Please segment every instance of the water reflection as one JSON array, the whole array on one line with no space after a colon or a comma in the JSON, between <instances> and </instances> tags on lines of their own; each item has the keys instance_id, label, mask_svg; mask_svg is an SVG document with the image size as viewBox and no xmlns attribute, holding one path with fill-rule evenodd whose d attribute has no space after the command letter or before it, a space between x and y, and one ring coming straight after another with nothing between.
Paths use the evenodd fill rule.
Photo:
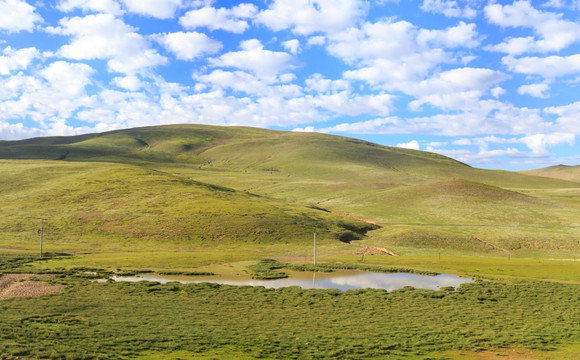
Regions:
<instances>
[{"instance_id":1,"label":"water reflection","mask_svg":"<svg viewBox=\"0 0 580 360\"><path fill-rule=\"evenodd\" d=\"M304 289L337 289L341 291L370 288L392 291L407 286L424 289L437 290L442 287L452 286L457 288L462 283L474 282L473 280L450 275L427 276L403 273L396 273L392 274L349 271L338 271L330 273L313 273L289 272L290 278L271 280L250 280L238 278L230 278L215 276L165 276L153 274L143 274L131 277L112 277L111 279L117 281L154 281L162 283L174 282L189 283L195 283L208 282L222 284L244 286L263 286L267 288L278 288L292 286L298 286Z\"/></svg>"}]
</instances>

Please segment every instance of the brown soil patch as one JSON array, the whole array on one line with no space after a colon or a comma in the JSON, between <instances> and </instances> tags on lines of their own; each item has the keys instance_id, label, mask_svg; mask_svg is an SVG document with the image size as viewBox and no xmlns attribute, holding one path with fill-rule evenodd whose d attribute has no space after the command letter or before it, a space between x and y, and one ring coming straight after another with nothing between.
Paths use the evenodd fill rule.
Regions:
<instances>
[{"instance_id":1,"label":"brown soil patch","mask_svg":"<svg viewBox=\"0 0 580 360\"><path fill-rule=\"evenodd\" d=\"M381 255L398 256L397 254L388 250L387 249L373 246L356 243L355 241L350 241L349 244L359 246L360 248L357 252L358 254L365 255Z\"/></svg>"},{"instance_id":2,"label":"brown soil patch","mask_svg":"<svg viewBox=\"0 0 580 360\"><path fill-rule=\"evenodd\" d=\"M5 299L21 297L32 297L61 292L64 287L63 285L51 285L44 281L35 280L31 280L32 276L36 279L50 279L52 276L44 275L20 274L7 274L0 276L0 300Z\"/></svg>"}]
</instances>

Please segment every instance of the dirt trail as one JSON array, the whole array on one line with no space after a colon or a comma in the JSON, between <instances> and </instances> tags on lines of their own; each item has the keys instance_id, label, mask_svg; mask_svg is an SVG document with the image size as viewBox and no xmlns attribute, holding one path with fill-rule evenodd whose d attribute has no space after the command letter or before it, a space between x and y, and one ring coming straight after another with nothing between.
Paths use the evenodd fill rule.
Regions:
<instances>
[{"instance_id":1,"label":"dirt trail","mask_svg":"<svg viewBox=\"0 0 580 360\"><path fill-rule=\"evenodd\" d=\"M33 277L40 279L49 279L52 277L45 275L19 274L7 274L0 276L0 300L19 297L32 297L61 292L64 287L63 285L51 285L43 281L34 281L30 279Z\"/></svg>"},{"instance_id":2,"label":"dirt trail","mask_svg":"<svg viewBox=\"0 0 580 360\"><path fill-rule=\"evenodd\" d=\"M383 255L398 256L397 254L388 250L384 248L377 247L363 244L360 244L354 241L350 241L349 244L358 246L361 248L358 252L359 254L364 255Z\"/></svg>"},{"instance_id":3,"label":"dirt trail","mask_svg":"<svg viewBox=\"0 0 580 360\"><path fill-rule=\"evenodd\" d=\"M508 254L511 254L509 253L511 252L506 249L498 246L485 240L480 238L476 236L474 236L474 239L481 242L486 245L490 246L498 250L500 250Z\"/></svg>"}]
</instances>

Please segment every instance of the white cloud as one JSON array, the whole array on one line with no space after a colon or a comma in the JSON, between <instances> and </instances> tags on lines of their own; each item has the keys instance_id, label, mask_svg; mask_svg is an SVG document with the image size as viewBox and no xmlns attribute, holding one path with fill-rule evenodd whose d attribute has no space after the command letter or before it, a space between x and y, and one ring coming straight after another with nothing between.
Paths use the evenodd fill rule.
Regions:
<instances>
[{"instance_id":1,"label":"white cloud","mask_svg":"<svg viewBox=\"0 0 580 360\"><path fill-rule=\"evenodd\" d=\"M580 134L580 102L575 102L570 104L562 106L557 106L545 108L544 112L548 114L558 115L556 128L561 132L570 132Z\"/></svg>"},{"instance_id":2,"label":"white cloud","mask_svg":"<svg viewBox=\"0 0 580 360\"><path fill-rule=\"evenodd\" d=\"M25 138L29 138L38 136L42 133L39 130L24 126L22 123L13 124L0 120L0 138L4 140L19 140Z\"/></svg>"},{"instance_id":3,"label":"white cloud","mask_svg":"<svg viewBox=\"0 0 580 360\"><path fill-rule=\"evenodd\" d=\"M548 149L546 148L561 144L567 144L573 147L576 135L568 133L553 133L551 134L537 134L525 137L519 140L526 145L534 154L543 155L549 155Z\"/></svg>"},{"instance_id":4,"label":"white cloud","mask_svg":"<svg viewBox=\"0 0 580 360\"><path fill-rule=\"evenodd\" d=\"M90 78L94 71L89 65L78 63L71 63L63 61L58 61L51 64L46 68L40 71L39 74L49 82L51 88L60 92L62 96L73 97L83 93L86 85L90 83Z\"/></svg>"},{"instance_id":5,"label":"white cloud","mask_svg":"<svg viewBox=\"0 0 580 360\"><path fill-rule=\"evenodd\" d=\"M462 109L471 108L473 105L478 106L478 101L490 87L498 83L507 79L507 76L501 72L488 69L474 68L458 68L437 74L431 78L421 81L407 91L419 97L410 103L410 108L419 108L423 103L428 103L444 109Z\"/></svg>"},{"instance_id":6,"label":"white cloud","mask_svg":"<svg viewBox=\"0 0 580 360\"><path fill-rule=\"evenodd\" d=\"M508 92L506 90L500 87L494 87L494 88L490 90L491 95L496 99L503 95L504 95Z\"/></svg>"},{"instance_id":7,"label":"white cloud","mask_svg":"<svg viewBox=\"0 0 580 360\"><path fill-rule=\"evenodd\" d=\"M220 51L223 46L221 42L209 38L206 34L195 32L176 32L178 33L160 34L153 37L167 49L176 55L177 58L183 60L192 60L206 54L214 54Z\"/></svg>"},{"instance_id":8,"label":"white cloud","mask_svg":"<svg viewBox=\"0 0 580 360\"><path fill-rule=\"evenodd\" d=\"M59 27L46 29L52 33L72 36L71 42L59 49L58 54L64 58L78 60L91 60L98 59L107 60L110 71L132 74L141 72L156 66L165 64L167 59L150 48L150 42L144 37L136 32L138 30L109 14L97 14L84 17L64 18L59 21Z\"/></svg>"},{"instance_id":9,"label":"white cloud","mask_svg":"<svg viewBox=\"0 0 580 360\"><path fill-rule=\"evenodd\" d=\"M306 126L308 127L300 128L296 128L291 131L295 132L314 132L316 131L314 127L312 126Z\"/></svg>"},{"instance_id":10,"label":"white cloud","mask_svg":"<svg viewBox=\"0 0 580 360\"><path fill-rule=\"evenodd\" d=\"M282 43L282 46L287 50L294 55L297 55L301 50L300 45L300 41L296 39L291 39L293 40L289 40Z\"/></svg>"},{"instance_id":11,"label":"white cloud","mask_svg":"<svg viewBox=\"0 0 580 360\"><path fill-rule=\"evenodd\" d=\"M543 12L534 8L528 0L515 1L512 5L504 5L492 3L485 7L485 13L487 18L490 22L503 27L527 27L533 29L539 39L531 37L517 38L509 38L503 43L486 48L490 50L505 52L514 55L521 54L527 52L540 52L559 51L580 40L580 24L575 22L562 19L562 15L550 12Z\"/></svg>"},{"instance_id":12,"label":"white cloud","mask_svg":"<svg viewBox=\"0 0 580 360\"><path fill-rule=\"evenodd\" d=\"M443 14L448 17L458 17L473 18L477 15L477 11L472 8L468 5L462 7L454 0L424 0L420 8L424 11L435 13L439 13Z\"/></svg>"},{"instance_id":13,"label":"white cloud","mask_svg":"<svg viewBox=\"0 0 580 360\"><path fill-rule=\"evenodd\" d=\"M120 15L124 13L120 6L116 1L112 0L62 0L58 3L57 8L61 11L66 12L70 12L76 9L80 9L85 12L93 11L96 12L108 13L116 15Z\"/></svg>"},{"instance_id":14,"label":"white cloud","mask_svg":"<svg viewBox=\"0 0 580 360\"><path fill-rule=\"evenodd\" d=\"M39 57L40 55L39 51L35 47L16 50L8 46L2 50L0 57L0 75L8 75L12 72L16 70L23 70L28 68L33 59Z\"/></svg>"},{"instance_id":15,"label":"white cloud","mask_svg":"<svg viewBox=\"0 0 580 360\"><path fill-rule=\"evenodd\" d=\"M132 91L136 91L144 87L144 83L136 76L127 76L125 77L117 77L112 80L112 82L114 85L124 89Z\"/></svg>"},{"instance_id":16,"label":"white cloud","mask_svg":"<svg viewBox=\"0 0 580 360\"><path fill-rule=\"evenodd\" d=\"M256 21L263 24L273 30L278 31L286 29L290 29L293 33L301 35L310 35L316 33L323 33L330 34L339 32L357 24L360 19L368 13L368 4L360 0L275 0L268 9L264 10L257 14Z\"/></svg>"},{"instance_id":17,"label":"white cloud","mask_svg":"<svg viewBox=\"0 0 580 360\"><path fill-rule=\"evenodd\" d=\"M93 69L86 64L72 63L61 61L57 61L40 70L36 77L19 75L11 77L3 84L10 87L13 92L9 98L0 103L0 119L29 119L37 122L45 128L58 120L70 118L75 110L84 106L90 106L92 102L91 97L86 94L86 87L92 83L91 77L94 73Z\"/></svg>"},{"instance_id":18,"label":"white cloud","mask_svg":"<svg viewBox=\"0 0 580 360\"><path fill-rule=\"evenodd\" d=\"M346 90L350 89L350 82L341 79L339 80L333 80L327 79L321 74L316 73L310 76L305 82L307 91L312 92L327 93L325 92Z\"/></svg>"},{"instance_id":19,"label":"white cloud","mask_svg":"<svg viewBox=\"0 0 580 360\"><path fill-rule=\"evenodd\" d=\"M445 48L471 47L478 43L477 34L474 30L474 26L463 23L447 29L431 31L419 28L408 22L389 19L373 23L366 23L360 28L353 28L332 37L327 48L330 54L340 58L349 64L354 65L356 69L344 71L345 79L366 81L371 85L393 91L402 91L409 94L417 82L424 79L440 64L458 61L451 52L447 52Z\"/></svg>"},{"instance_id":20,"label":"white cloud","mask_svg":"<svg viewBox=\"0 0 580 360\"><path fill-rule=\"evenodd\" d=\"M35 28L36 24L41 22L44 20L36 12L36 8L30 5L26 1L20 0L0 0L0 29L11 33L15 33L23 31L31 31Z\"/></svg>"},{"instance_id":21,"label":"white cloud","mask_svg":"<svg viewBox=\"0 0 580 360\"><path fill-rule=\"evenodd\" d=\"M502 63L507 66L509 70L520 73L530 75L539 75L550 80L562 76L580 73L580 54L567 56L530 57L516 58L511 56L507 56L502 59Z\"/></svg>"},{"instance_id":22,"label":"white cloud","mask_svg":"<svg viewBox=\"0 0 580 360\"><path fill-rule=\"evenodd\" d=\"M183 7L183 0L121 0L129 11L140 15L162 19L168 19L173 18L177 9Z\"/></svg>"},{"instance_id":23,"label":"white cloud","mask_svg":"<svg viewBox=\"0 0 580 360\"><path fill-rule=\"evenodd\" d=\"M374 119L351 123L345 123L319 130L326 132L342 132L354 134L429 134L441 136L475 136L485 134L533 134L552 130L553 126L542 117L540 111L536 109L522 108L492 100L481 100L472 105L470 109L453 113L411 118L390 117Z\"/></svg>"},{"instance_id":24,"label":"white cloud","mask_svg":"<svg viewBox=\"0 0 580 360\"><path fill-rule=\"evenodd\" d=\"M320 46L325 45L326 41L326 38L323 36L311 36L307 41L308 46L313 46L318 45Z\"/></svg>"},{"instance_id":25,"label":"white cloud","mask_svg":"<svg viewBox=\"0 0 580 360\"><path fill-rule=\"evenodd\" d=\"M528 95L539 98L547 98L549 97L549 93L550 87L548 84L544 83L539 83L541 84L534 84L524 85L520 86L517 91L519 95L523 95L527 94Z\"/></svg>"},{"instance_id":26,"label":"white cloud","mask_svg":"<svg viewBox=\"0 0 580 360\"><path fill-rule=\"evenodd\" d=\"M394 109L393 102L395 98L393 95L381 93L372 95L362 95L352 94L347 91L343 91L330 94L322 94L312 97L313 104L317 107L325 109L337 114L345 114L351 116L356 116L365 114L377 116L386 116Z\"/></svg>"},{"instance_id":27,"label":"white cloud","mask_svg":"<svg viewBox=\"0 0 580 360\"><path fill-rule=\"evenodd\" d=\"M249 73L242 71L225 71L221 69L218 69L208 74L194 76L195 80L215 87L224 89L228 88L238 92L243 92L250 95L265 96L274 92L275 87L269 86L270 83L261 80L257 77Z\"/></svg>"},{"instance_id":28,"label":"white cloud","mask_svg":"<svg viewBox=\"0 0 580 360\"><path fill-rule=\"evenodd\" d=\"M263 80L271 82L275 82L280 74L290 69L294 68L294 59L290 54L283 52L275 52L264 49L262 44L258 39L244 40L240 45L241 51L235 52L231 52L221 55L219 58L209 59L210 64L215 67L227 67L236 68L249 71L256 75Z\"/></svg>"},{"instance_id":29,"label":"white cloud","mask_svg":"<svg viewBox=\"0 0 580 360\"><path fill-rule=\"evenodd\" d=\"M258 12L258 8L252 4L242 3L230 9L222 8L217 9L212 7L207 6L200 9L192 10L188 12L180 18L180 24L187 29L194 29L200 27L206 27L211 30L223 30L239 34L243 33L249 28L248 19L252 19Z\"/></svg>"},{"instance_id":30,"label":"white cloud","mask_svg":"<svg viewBox=\"0 0 580 360\"><path fill-rule=\"evenodd\" d=\"M419 141L413 140L407 143L405 143L397 144L396 147L410 149L416 150L420 150L420 146L418 142Z\"/></svg>"},{"instance_id":31,"label":"white cloud","mask_svg":"<svg viewBox=\"0 0 580 360\"><path fill-rule=\"evenodd\" d=\"M457 26L451 27L444 30L433 30L421 29L417 37L418 43L422 45L440 46L446 48L455 48L459 47L474 48L480 44L480 37L475 29L477 25L473 24L467 24L461 21Z\"/></svg>"}]
</instances>

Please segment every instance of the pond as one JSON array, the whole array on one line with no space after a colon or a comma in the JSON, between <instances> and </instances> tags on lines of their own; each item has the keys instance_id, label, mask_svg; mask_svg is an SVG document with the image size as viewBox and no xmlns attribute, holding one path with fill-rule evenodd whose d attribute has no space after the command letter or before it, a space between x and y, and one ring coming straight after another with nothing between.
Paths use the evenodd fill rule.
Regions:
<instances>
[{"instance_id":1,"label":"pond","mask_svg":"<svg viewBox=\"0 0 580 360\"><path fill-rule=\"evenodd\" d=\"M288 271L289 278L270 280L259 280L230 277L212 276L173 276L152 274L148 273L125 277L117 276L110 277L115 281L153 281L163 283L173 282L188 283L197 283L206 282L242 286L263 286L267 288L277 288L293 286L298 286L304 289L337 289L341 291L370 288L381 289L391 291L410 286L416 288L435 290L451 286L457 288L463 283L474 282L470 279L449 275L428 276L403 273L376 273L356 271L334 271L330 273L319 273L297 272Z\"/></svg>"}]
</instances>

